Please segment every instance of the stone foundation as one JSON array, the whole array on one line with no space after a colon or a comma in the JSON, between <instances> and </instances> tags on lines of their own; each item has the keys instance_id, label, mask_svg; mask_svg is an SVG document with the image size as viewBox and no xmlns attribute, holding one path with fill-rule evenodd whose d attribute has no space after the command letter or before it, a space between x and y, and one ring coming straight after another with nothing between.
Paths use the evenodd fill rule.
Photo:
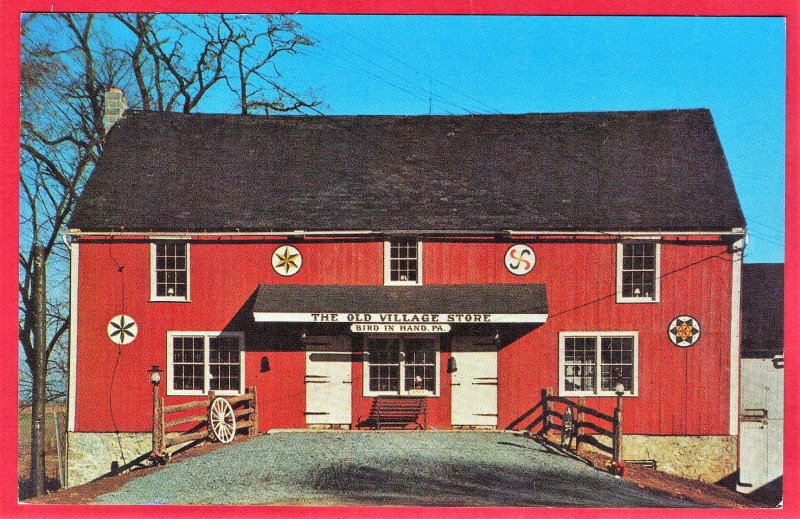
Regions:
<instances>
[{"instance_id":1,"label":"stone foundation","mask_svg":"<svg viewBox=\"0 0 800 519\"><path fill-rule=\"evenodd\" d=\"M80 485L104 476L131 468L138 464L137 459L145 457L150 453L152 446L152 437L150 433L103 433L69 432L67 436L67 471L66 486L70 487Z\"/></svg>"},{"instance_id":2,"label":"stone foundation","mask_svg":"<svg viewBox=\"0 0 800 519\"><path fill-rule=\"evenodd\" d=\"M662 436L640 435L624 435L622 442L622 460L656 460L658 471L711 483L715 483L737 471L737 436ZM593 436L594 440L610 447L611 443L610 437ZM607 455L609 454L587 444L583 444L587 449Z\"/></svg>"},{"instance_id":3,"label":"stone foundation","mask_svg":"<svg viewBox=\"0 0 800 519\"><path fill-rule=\"evenodd\" d=\"M350 424L307 424L307 428L311 430L347 430L351 429Z\"/></svg>"}]
</instances>

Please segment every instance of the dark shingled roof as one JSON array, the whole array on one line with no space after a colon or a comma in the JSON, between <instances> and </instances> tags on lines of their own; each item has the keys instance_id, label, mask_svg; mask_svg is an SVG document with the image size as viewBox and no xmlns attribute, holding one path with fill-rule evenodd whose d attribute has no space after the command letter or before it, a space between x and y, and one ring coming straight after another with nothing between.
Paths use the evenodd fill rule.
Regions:
<instances>
[{"instance_id":1,"label":"dark shingled roof","mask_svg":"<svg viewBox=\"0 0 800 519\"><path fill-rule=\"evenodd\" d=\"M311 286L290 284L272 285L259 285L252 312L285 313L431 313L548 314L545 284L447 285L397 286Z\"/></svg>"},{"instance_id":2,"label":"dark shingled roof","mask_svg":"<svg viewBox=\"0 0 800 519\"><path fill-rule=\"evenodd\" d=\"M742 358L771 358L784 352L784 263L765 264L744 264L742 275Z\"/></svg>"},{"instance_id":3,"label":"dark shingled roof","mask_svg":"<svg viewBox=\"0 0 800 519\"><path fill-rule=\"evenodd\" d=\"M463 116L251 116L133 112L116 124L108 136L104 152L79 201L69 227L89 231L212 231L371 230L568 231L572 230L717 231L743 227L744 221L726 161L708 109L665 111Z\"/></svg>"}]
</instances>

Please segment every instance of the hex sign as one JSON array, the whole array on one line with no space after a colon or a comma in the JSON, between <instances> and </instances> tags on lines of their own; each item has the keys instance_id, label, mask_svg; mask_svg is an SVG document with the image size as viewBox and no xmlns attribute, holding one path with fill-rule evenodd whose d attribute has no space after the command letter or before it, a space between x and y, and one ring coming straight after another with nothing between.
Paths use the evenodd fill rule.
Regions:
<instances>
[{"instance_id":1,"label":"hex sign","mask_svg":"<svg viewBox=\"0 0 800 519\"><path fill-rule=\"evenodd\" d=\"M122 345L131 343L136 337L138 333L138 328L134 319L127 315L121 314L112 318L109 322L107 328L107 332L110 340L116 344Z\"/></svg>"},{"instance_id":2,"label":"hex sign","mask_svg":"<svg viewBox=\"0 0 800 519\"><path fill-rule=\"evenodd\" d=\"M506 267L508 271L515 275L521 276L527 274L532 271L536 261L536 257L531 247L525 244L516 244L507 249L505 254L504 261Z\"/></svg>"},{"instance_id":3,"label":"hex sign","mask_svg":"<svg viewBox=\"0 0 800 519\"><path fill-rule=\"evenodd\" d=\"M671 342L677 346L682 347L688 347L693 345L699 340L701 331L700 324L697 320L690 316L683 315L677 317L669 324L668 333Z\"/></svg>"},{"instance_id":4,"label":"hex sign","mask_svg":"<svg viewBox=\"0 0 800 519\"><path fill-rule=\"evenodd\" d=\"M302 266L302 257L300 251L294 247L289 245L285 245L277 248L273 253L272 258L272 265L275 272L282 276L288 277L297 273Z\"/></svg>"}]
</instances>

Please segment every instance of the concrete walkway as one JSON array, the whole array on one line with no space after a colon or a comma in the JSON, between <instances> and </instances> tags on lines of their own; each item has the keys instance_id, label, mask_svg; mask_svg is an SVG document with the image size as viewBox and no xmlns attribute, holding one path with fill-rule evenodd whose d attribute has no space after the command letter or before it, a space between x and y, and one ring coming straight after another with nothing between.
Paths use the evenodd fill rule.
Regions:
<instances>
[{"instance_id":1,"label":"concrete walkway","mask_svg":"<svg viewBox=\"0 0 800 519\"><path fill-rule=\"evenodd\" d=\"M590 467L586 463L525 437L505 432L306 432L276 432L169 465L165 469L133 480L114 492L98 497L97 503L142 504L241 504L322 505L503 506L615 507L685 507L698 505L643 489Z\"/></svg>"}]
</instances>

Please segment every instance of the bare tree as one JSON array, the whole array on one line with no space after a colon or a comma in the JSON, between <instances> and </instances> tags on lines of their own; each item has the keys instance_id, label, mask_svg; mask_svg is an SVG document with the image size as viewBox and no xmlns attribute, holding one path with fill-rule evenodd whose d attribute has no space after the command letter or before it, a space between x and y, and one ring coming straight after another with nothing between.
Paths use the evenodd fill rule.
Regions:
<instances>
[{"instance_id":1,"label":"bare tree","mask_svg":"<svg viewBox=\"0 0 800 519\"><path fill-rule=\"evenodd\" d=\"M25 21L22 34L21 151L20 178L21 197L20 284L20 316L19 339L29 371L33 371L34 346L33 341L33 252L35 244L43 246L53 285L63 285L67 278L67 249L58 237L74 206L78 191L99 154L101 139L105 132L102 126L102 94L93 51L88 45L93 23L92 15L80 17L60 15L57 22L70 36L70 45L57 50L48 42L30 37L38 28L33 17ZM64 344L69 325L65 290L51 290L51 299L48 303L48 326L47 359L52 358L54 349ZM50 392L53 399L63 396L63 386ZM29 381L29 374L22 374L22 383Z\"/></svg>"},{"instance_id":2,"label":"bare tree","mask_svg":"<svg viewBox=\"0 0 800 519\"><path fill-rule=\"evenodd\" d=\"M108 128L104 127L103 96L112 85L125 90L131 106L146 110L196 112L211 96L217 105L228 100L227 107L246 113L259 108L266 112L293 111L319 104L313 95L295 95L282 85L277 57L296 54L296 48L313 44L294 20L281 16L250 16L129 14L107 15L79 14L34 14L22 18L21 69L19 339L25 362L20 365L20 401L29 401L34 352L33 329L33 248L38 245L44 247L48 278L47 344L49 400L63 399L66 390L67 340L69 333L69 249L60 236L75 207L76 200L101 153Z\"/></svg>"},{"instance_id":3,"label":"bare tree","mask_svg":"<svg viewBox=\"0 0 800 519\"><path fill-rule=\"evenodd\" d=\"M301 47L313 45L313 41L303 33L300 25L291 17L271 15L198 15L192 18L182 15L120 14L114 18L125 26L135 39L135 43L126 53L130 61L141 106L147 110L192 112L211 90L222 81L237 99L237 108L242 115L255 110L270 112L294 112L319 105L311 92L300 95L291 92L282 82L278 61L282 55L292 56L298 54Z\"/></svg>"},{"instance_id":4,"label":"bare tree","mask_svg":"<svg viewBox=\"0 0 800 519\"><path fill-rule=\"evenodd\" d=\"M279 82L282 78L275 60L283 54L296 55L301 47L313 45L313 40L299 32L299 26L293 18L265 15L267 31L251 31L223 17L221 21L232 36L231 43L234 48L235 74L234 78L226 78L229 88L238 95L240 114L245 115L253 111L261 110L265 113L276 112L291 112L318 105L311 95L303 96L309 101L286 90Z\"/></svg>"}]
</instances>

